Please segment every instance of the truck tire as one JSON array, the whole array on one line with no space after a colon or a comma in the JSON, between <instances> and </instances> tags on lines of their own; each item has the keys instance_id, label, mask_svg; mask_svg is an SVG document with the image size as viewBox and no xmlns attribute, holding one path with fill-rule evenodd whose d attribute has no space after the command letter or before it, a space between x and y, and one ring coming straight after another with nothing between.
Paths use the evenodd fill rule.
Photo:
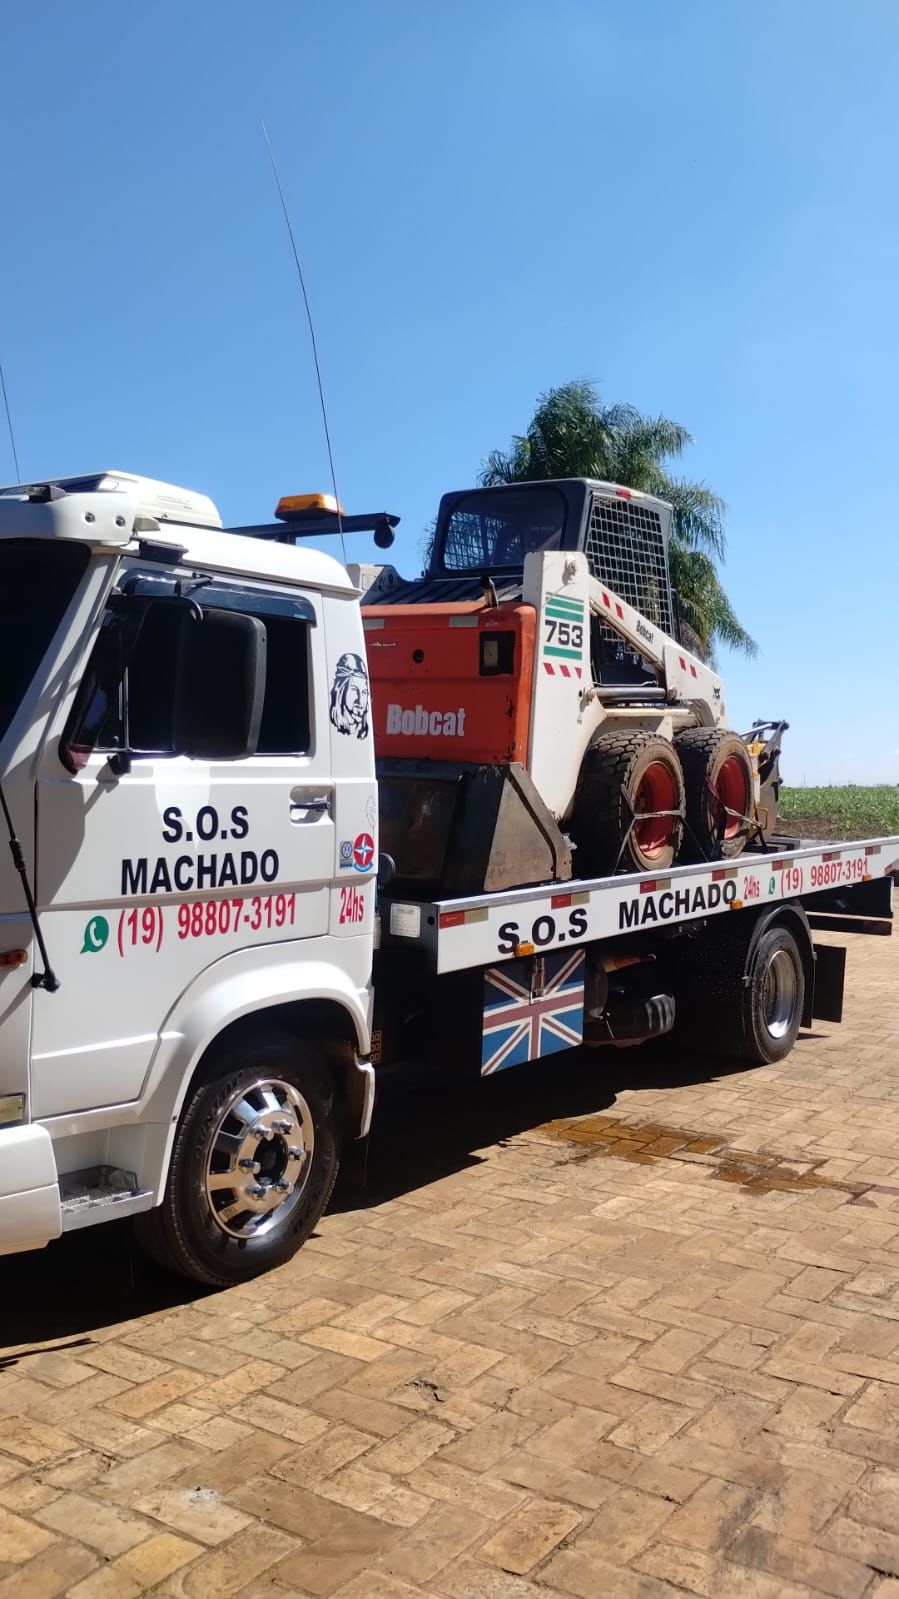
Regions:
<instances>
[{"instance_id":1,"label":"truck tire","mask_svg":"<svg viewBox=\"0 0 899 1599\"><path fill-rule=\"evenodd\" d=\"M755 813L752 759L744 742L738 735L718 728L692 728L675 738L675 747L682 765L686 788L686 826L681 854L683 860L709 860L739 856L745 849Z\"/></svg>"},{"instance_id":2,"label":"truck tire","mask_svg":"<svg viewBox=\"0 0 899 1599\"><path fill-rule=\"evenodd\" d=\"M577 847L577 870L580 875L597 876L619 869L625 871L663 871L672 865L682 841L684 805L684 777L673 744L653 733L630 730L601 734L586 753L571 819L571 836ZM646 813L670 812L667 816Z\"/></svg>"},{"instance_id":3,"label":"truck tire","mask_svg":"<svg viewBox=\"0 0 899 1599\"><path fill-rule=\"evenodd\" d=\"M805 1010L806 965L800 945L801 931L779 921L758 931L757 925L719 940L707 935L686 944L676 970L677 1014L673 1040L688 1053L729 1057L748 1065L772 1064L786 1058L795 1043Z\"/></svg>"},{"instance_id":4,"label":"truck tire","mask_svg":"<svg viewBox=\"0 0 899 1599\"><path fill-rule=\"evenodd\" d=\"M741 991L734 1018L736 1025L731 1034L731 1052L746 1064L772 1064L786 1057L795 1043L800 1027L805 1003L805 971L797 940L789 927L776 925L762 933L751 950L747 968L741 979Z\"/></svg>"},{"instance_id":5,"label":"truck tire","mask_svg":"<svg viewBox=\"0 0 899 1599\"><path fill-rule=\"evenodd\" d=\"M334 1084L317 1051L292 1034L272 1031L241 1037L225 1047L207 1075L190 1090L179 1121L163 1200L159 1207L135 1219L138 1241L164 1268L202 1283L225 1286L243 1282L288 1260L309 1237L325 1209L336 1181L340 1153Z\"/></svg>"}]
</instances>

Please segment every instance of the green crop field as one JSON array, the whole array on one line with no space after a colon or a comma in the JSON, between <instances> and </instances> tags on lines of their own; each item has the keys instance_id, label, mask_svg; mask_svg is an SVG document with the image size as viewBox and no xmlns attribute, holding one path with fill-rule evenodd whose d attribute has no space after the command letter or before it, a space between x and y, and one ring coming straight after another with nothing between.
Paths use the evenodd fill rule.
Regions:
<instances>
[{"instance_id":1,"label":"green crop field","mask_svg":"<svg viewBox=\"0 0 899 1599\"><path fill-rule=\"evenodd\" d=\"M780 817L785 830L802 836L838 839L873 837L899 834L899 788L884 786L784 787L780 797Z\"/></svg>"}]
</instances>

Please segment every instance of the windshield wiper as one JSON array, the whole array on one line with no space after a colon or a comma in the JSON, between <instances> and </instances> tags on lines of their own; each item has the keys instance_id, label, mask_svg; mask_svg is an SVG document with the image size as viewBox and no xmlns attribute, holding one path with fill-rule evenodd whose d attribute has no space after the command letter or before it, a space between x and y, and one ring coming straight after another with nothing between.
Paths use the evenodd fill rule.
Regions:
<instances>
[{"instance_id":1,"label":"windshield wiper","mask_svg":"<svg viewBox=\"0 0 899 1599\"><path fill-rule=\"evenodd\" d=\"M43 972L32 974L30 986L54 992L60 988L60 982L50 965L48 954L40 926L37 908L29 880L22 846L17 836L3 788L0 782L0 803L7 828L9 845L14 865L21 880L35 939L43 965Z\"/></svg>"}]
</instances>

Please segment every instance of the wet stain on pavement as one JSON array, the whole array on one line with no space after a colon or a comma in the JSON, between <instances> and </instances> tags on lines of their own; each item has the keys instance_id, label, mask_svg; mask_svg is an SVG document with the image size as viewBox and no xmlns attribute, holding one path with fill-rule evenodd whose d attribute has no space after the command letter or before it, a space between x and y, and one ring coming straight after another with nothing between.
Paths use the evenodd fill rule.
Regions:
<instances>
[{"instance_id":1,"label":"wet stain on pavement","mask_svg":"<svg viewBox=\"0 0 899 1599\"><path fill-rule=\"evenodd\" d=\"M727 1139L653 1122L632 1122L604 1115L552 1121L539 1128L537 1137L569 1147L573 1161L612 1157L640 1165L654 1165L666 1159L705 1167L710 1178L739 1185L744 1192L752 1193L829 1191L843 1194L849 1202L865 1203L865 1196L874 1193L899 1196L899 1187L867 1182L840 1181L819 1172L825 1160L793 1161L764 1150L756 1151L741 1150L729 1144Z\"/></svg>"}]
</instances>

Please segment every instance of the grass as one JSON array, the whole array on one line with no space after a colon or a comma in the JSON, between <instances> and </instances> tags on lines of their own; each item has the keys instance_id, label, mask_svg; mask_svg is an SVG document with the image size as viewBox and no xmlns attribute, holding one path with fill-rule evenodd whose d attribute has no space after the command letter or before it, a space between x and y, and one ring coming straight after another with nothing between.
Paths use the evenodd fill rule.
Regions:
<instances>
[{"instance_id":1,"label":"grass","mask_svg":"<svg viewBox=\"0 0 899 1599\"><path fill-rule=\"evenodd\" d=\"M786 830L801 836L837 839L868 838L889 835L899 835L899 789L885 785L868 787L848 785L815 787L785 787L780 794L780 818Z\"/></svg>"}]
</instances>

